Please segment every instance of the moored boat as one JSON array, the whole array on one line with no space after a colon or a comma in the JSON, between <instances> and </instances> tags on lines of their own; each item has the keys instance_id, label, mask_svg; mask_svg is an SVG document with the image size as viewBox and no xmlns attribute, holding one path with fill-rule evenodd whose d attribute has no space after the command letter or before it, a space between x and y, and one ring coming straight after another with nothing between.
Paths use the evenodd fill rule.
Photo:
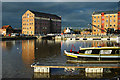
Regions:
<instances>
[{"instance_id":1,"label":"moored boat","mask_svg":"<svg viewBox=\"0 0 120 80\"><path fill-rule=\"evenodd\" d=\"M77 58L95 58L99 59L97 58L106 59L120 59L120 47L91 47L87 48L79 48L81 49L77 52L78 51L71 51L73 50L68 51L64 50L65 55L70 57Z\"/></svg>"}]
</instances>

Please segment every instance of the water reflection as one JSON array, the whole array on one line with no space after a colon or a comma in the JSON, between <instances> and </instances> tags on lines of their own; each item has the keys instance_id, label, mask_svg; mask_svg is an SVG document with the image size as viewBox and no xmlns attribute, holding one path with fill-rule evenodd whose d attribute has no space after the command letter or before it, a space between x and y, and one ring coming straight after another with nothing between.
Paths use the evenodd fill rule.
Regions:
<instances>
[{"instance_id":1,"label":"water reflection","mask_svg":"<svg viewBox=\"0 0 120 80\"><path fill-rule=\"evenodd\" d=\"M31 65L34 62L34 59L35 59L34 53L35 54L35 50L34 49L35 48L35 41L34 40L22 40L22 60L23 60L24 64L28 65L28 66ZM28 65L28 64L30 64Z\"/></svg>"},{"instance_id":2,"label":"water reflection","mask_svg":"<svg viewBox=\"0 0 120 80\"><path fill-rule=\"evenodd\" d=\"M119 46L116 42L106 41L62 41L61 44L61 48L62 52L64 49L68 50L72 49L71 48L75 50L79 50L79 47L84 47L82 48L87 47L98 47L99 46L104 47L108 47ZM72 48L72 46L73 44L75 48Z\"/></svg>"},{"instance_id":3,"label":"water reflection","mask_svg":"<svg viewBox=\"0 0 120 80\"><path fill-rule=\"evenodd\" d=\"M57 63L60 58L61 60L61 47L60 42L57 42L49 40L45 40L41 41L42 40L36 40L35 45L36 43L35 50L35 61L40 63L41 64L45 64L43 65L47 64L51 63L49 64L54 64L56 62Z\"/></svg>"},{"instance_id":4,"label":"water reflection","mask_svg":"<svg viewBox=\"0 0 120 80\"><path fill-rule=\"evenodd\" d=\"M60 71L56 72L54 70L52 74L38 74L33 73L33 67L32 69L30 66L33 62L38 62L43 65L72 65L68 63L66 63L67 59L65 55L64 54L63 50L65 49L70 50L72 45L76 46L75 47L75 50L79 50L79 47L92 47L103 46L101 47L108 46L118 46L115 42L105 41L78 41L74 42L74 41L69 42L65 41L58 42L50 40L15 40L11 41L1 41L2 50L3 62L3 77L8 78L20 78L18 77L25 78L29 78L33 77L33 74L34 74L34 78L38 77L37 76L42 78L46 77L50 78L61 77L66 78L75 77L79 77L83 78L87 76L87 77L91 77L92 74L86 74L81 73L81 71L73 73L75 74L70 74L70 75L65 72ZM106 76L103 74L96 74L96 76L102 77ZM119 75L119 73L117 72L114 74ZM115 70L111 71L114 72Z\"/></svg>"}]
</instances>

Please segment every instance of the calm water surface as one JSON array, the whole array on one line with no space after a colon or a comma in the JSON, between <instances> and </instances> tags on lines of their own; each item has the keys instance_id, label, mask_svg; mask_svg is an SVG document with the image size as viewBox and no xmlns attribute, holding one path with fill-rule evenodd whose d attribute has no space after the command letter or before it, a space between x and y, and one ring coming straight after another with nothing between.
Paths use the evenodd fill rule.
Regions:
<instances>
[{"instance_id":1,"label":"calm water surface","mask_svg":"<svg viewBox=\"0 0 120 80\"><path fill-rule=\"evenodd\" d=\"M3 74L3 78L37 78L43 78L47 77L50 78L54 77L53 78L57 77L62 78L66 78L70 77L75 78L83 78L86 76L90 76L87 78L89 78L93 75L97 75L93 78L99 78L107 76L107 78L112 78L120 75L120 73L117 71L120 71L119 69L106 70L109 71L107 72L114 71L111 73L103 74L80 74L81 71L84 71L82 70L75 70L77 71L70 73L72 72L66 72L62 69L59 70L55 69L52 70L51 74L41 74L35 73L33 72L33 68L30 67L31 64L35 62L39 62L42 65L75 65L73 64L66 63L67 61L67 59L63 52L65 50L63 49L69 50L73 47L70 47L74 45L73 50L79 50L79 47L95 47L100 46L104 47L111 46L120 46L116 42L104 41L70 41L61 41L43 40L14 40L12 41L1 41L0 44L2 47L2 52L3 68L2 66ZM106 75L110 75L110 74L113 76L111 77ZM115 74L113 73L116 72Z\"/></svg>"}]
</instances>

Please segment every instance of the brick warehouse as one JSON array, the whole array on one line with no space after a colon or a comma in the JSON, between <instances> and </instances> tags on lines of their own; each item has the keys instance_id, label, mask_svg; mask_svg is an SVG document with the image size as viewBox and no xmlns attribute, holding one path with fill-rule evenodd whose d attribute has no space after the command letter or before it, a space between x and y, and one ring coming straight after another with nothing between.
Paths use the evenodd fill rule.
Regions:
<instances>
[{"instance_id":1,"label":"brick warehouse","mask_svg":"<svg viewBox=\"0 0 120 80\"><path fill-rule=\"evenodd\" d=\"M109 29L110 30L111 28L112 31L119 30L120 30L120 12L118 11L105 11L103 12L93 12L92 17L92 24L96 26L96 27L92 26L92 35L106 35ZM97 26L99 28L96 28ZM103 30L105 31L102 31Z\"/></svg>"},{"instance_id":2,"label":"brick warehouse","mask_svg":"<svg viewBox=\"0 0 120 80\"><path fill-rule=\"evenodd\" d=\"M56 33L60 33L61 31L61 17L53 14L44 13L40 12L36 12L31 10L27 10L22 16L22 34L32 35L39 34L43 34Z\"/></svg>"}]
</instances>

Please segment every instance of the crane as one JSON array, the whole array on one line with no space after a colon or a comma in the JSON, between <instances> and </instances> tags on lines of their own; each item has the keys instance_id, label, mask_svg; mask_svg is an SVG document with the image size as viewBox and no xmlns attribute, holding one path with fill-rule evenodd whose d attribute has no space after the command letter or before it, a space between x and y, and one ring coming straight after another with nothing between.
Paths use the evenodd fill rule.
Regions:
<instances>
[{"instance_id":1,"label":"crane","mask_svg":"<svg viewBox=\"0 0 120 80\"><path fill-rule=\"evenodd\" d=\"M104 30L100 28L95 25L94 25L91 23L89 24L101 30L102 31L107 33L108 35L108 33L112 34L112 33L116 34L120 34L120 30L115 30L115 32L113 28L109 28Z\"/></svg>"}]
</instances>

